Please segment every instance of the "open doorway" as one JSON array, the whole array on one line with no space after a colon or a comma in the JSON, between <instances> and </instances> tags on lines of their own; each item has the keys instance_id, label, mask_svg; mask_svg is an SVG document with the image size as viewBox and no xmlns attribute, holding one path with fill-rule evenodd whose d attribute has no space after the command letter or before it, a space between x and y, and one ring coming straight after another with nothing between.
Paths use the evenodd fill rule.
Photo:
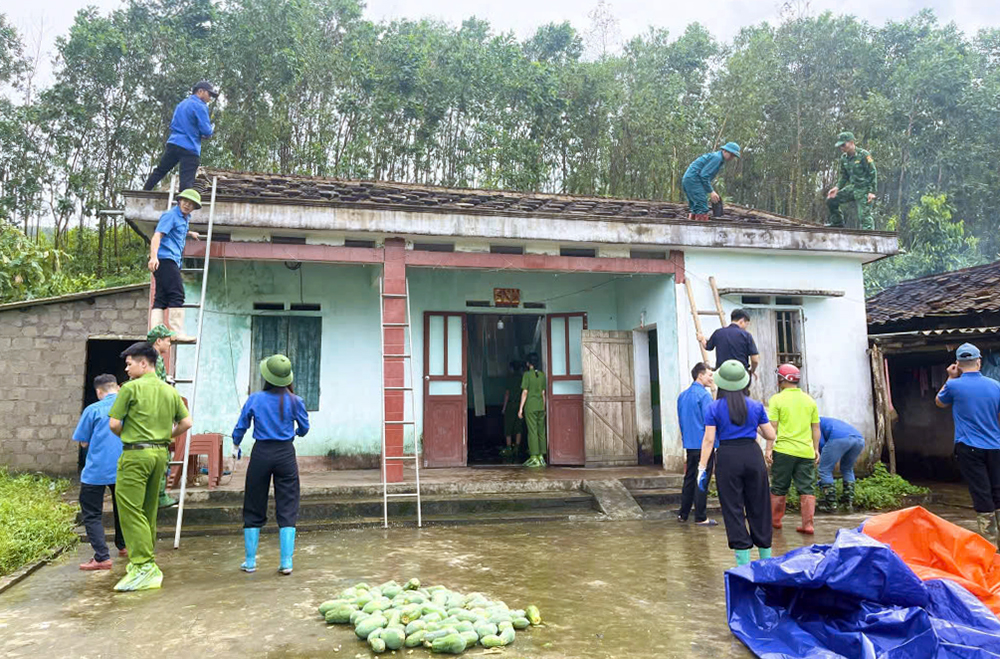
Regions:
<instances>
[{"instance_id":1,"label":"open doorway","mask_svg":"<svg viewBox=\"0 0 1000 659\"><path fill-rule=\"evenodd\" d=\"M86 351L86 365L81 410L98 400L93 385L94 377L106 373L115 375L119 383L124 383L127 379L123 361L119 355L134 342L130 340L108 339L88 339ZM86 450L83 446L78 444L78 475L82 470L86 461Z\"/></svg>"},{"instance_id":2,"label":"open doorway","mask_svg":"<svg viewBox=\"0 0 1000 659\"><path fill-rule=\"evenodd\" d=\"M544 360L543 341L545 326L544 316L523 314L469 314L467 324L468 422L468 465L520 464L527 456L527 440L522 422L513 424L513 428L505 428L504 402L506 393L508 406L514 405L513 412L514 417L520 402L519 382L524 369L524 361L529 354L536 353ZM512 443L516 443L516 435L521 432L521 451L506 450L506 430L512 430ZM514 368L510 367L512 362L518 365Z\"/></svg>"}]
</instances>

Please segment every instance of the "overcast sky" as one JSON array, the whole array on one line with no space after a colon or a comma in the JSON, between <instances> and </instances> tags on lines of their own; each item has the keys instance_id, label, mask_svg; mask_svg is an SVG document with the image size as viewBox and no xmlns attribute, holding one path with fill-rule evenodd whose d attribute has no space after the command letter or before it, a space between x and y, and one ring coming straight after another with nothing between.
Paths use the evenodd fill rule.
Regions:
<instances>
[{"instance_id":1,"label":"overcast sky","mask_svg":"<svg viewBox=\"0 0 1000 659\"><path fill-rule=\"evenodd\" d=\"M538 25L568 20L582 32L589 26L588 14L597 4L597 0L484 0L468 2L449 0L368 0L366 15L372 19L435 17L456 25L471 14L486 19L499 31L512 30L520 37L530 36ZM611 0L611 9L620 21L621 34L626 39L653 26L667 28L672 35L679 35L687 24L697 21L706 25L717 39L728 40L743 26L777 18L780 4L777 0L673 0ZM814 0L809 4L812 15L829 10L839 14L852 14L876 24L907 18L925 7L933 9L942 22L954 21L969 34L988 26L1000 26L1000 2L985 0L846 0ZM56 37L67 32L77 11L86 5L95 5L106 11L119 6L121 0L36 0L14 4L13 0L5 0L0 7L19 29L29 45L41 43L45 61L41 66L42 83L47 81L51 69L49 63Z\"/></svg>"}]
</instances>

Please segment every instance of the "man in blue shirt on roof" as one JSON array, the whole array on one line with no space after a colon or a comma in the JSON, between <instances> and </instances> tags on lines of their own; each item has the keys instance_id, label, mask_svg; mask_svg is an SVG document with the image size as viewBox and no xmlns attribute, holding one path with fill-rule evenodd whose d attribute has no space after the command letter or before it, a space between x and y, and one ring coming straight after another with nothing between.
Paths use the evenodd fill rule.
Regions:
<instances>
[{"instance_id":1,"label":"man in blue shirt on roof","mask_svg":"<svg viewBox=\"0 0 1000 659\"><path fill-rule=\"evenodd\" d=\"M692 368L693 382L690 387L681 393L677 401L677 413L682 436L683 446L686 452L686 460L681 505L677 516L678 522L686 522L693 503L695 508L696 525L713 526L718 524L707 517L707 491L697 487L697 477L705 428L704 415L713 400L709 389L712 385L713 372L706 364L700 362ZM713 451L707 463L707 470L710 479L715 460Z\"/></svg>"},{"instance_id":2,"label":"man in blue shirt on roof","mask_svg":"<svg viewBox=\"0 0 1000 659\"><path fill-rule=\"evenodd\" d=\"M936 406L943 408L952 407L955 431L955 453L961 473L967 484L977 516L979 533L996 545L1000 523L1000 383L980 373L982 363L980 349L969 343L964 343L956 351L956 362L947 367L948 379L936 397Z\"/></svg>"},{"instance_id":3,"label":"man in blue shirt on roof","mask_svg":"<svg viewBox=\"0 0 1000 659\"><path fill-rule=\"evenodd\" d=\"M115 543L120 557L127 555L124 539L120 525L115 494L117 463L123 449L121 439L111 432L109 425L109 412L120 388L114 375L102 374L93 379L98 401L86 407L82 414L72 439L88 447L86 463L80 477L81 481L79 500L82 518L89 541L95 553L91 560L79 566L83 571L112 570L112 564L102 522L104 502L104 490L107 486L111 492L115 529Z\"/></svg>"},{"instance_id":4,"label":"man in blue shirt on roof","mask_svg":"<svg viewBox=\"0 0 1000 659\"><path fill-rule=\"evenodd\" d=\"M213 136L214 129L209 116L208 104L220 94L210 82L203 80L194 85L191 95L176 106L170 126L170 135L167 141L166 148L157 166L151 173L144 186L144 190L152 190L179 162L180 166L180 190L193 188L200 161L202 140Z\"/></svg>"},{"instance_id":5,"label":"man in blue shirt on roof","mask_svg":"<svg viewBox=\"0 0 1000 659\"><path fill-rule=\"evenodd\" d=\"M689 219L704 221L709 221L709 199L714 203L718 203L720 199L719 195L713 190L712 182L727 161L740 157L740 146L734 142L728 142L718 150L704 154L691 163L682 179L682 187L687 197L689 208Z\"/></svg>"}]
</instances>

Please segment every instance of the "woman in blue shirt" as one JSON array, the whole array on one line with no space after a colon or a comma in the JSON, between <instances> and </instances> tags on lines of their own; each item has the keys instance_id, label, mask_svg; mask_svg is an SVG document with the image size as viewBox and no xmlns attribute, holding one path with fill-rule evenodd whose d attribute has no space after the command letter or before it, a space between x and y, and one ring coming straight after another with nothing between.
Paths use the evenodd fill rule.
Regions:
<instances>
[{"instance_id":1,"label":"woman in blue shirt","mask_svg":"<svg viewBox=\"0 0 1000 659\"><path fill-rule=\"evenodd\" d=\"M245 560L241 567L244 572L254 572L256 568L256 553L261 529L266 522L268 495L272 478L274 483L276 518L279 526L280 564L279 572L291 575L297 518L300 499L300 484L293 441L296 436L305 436L309 429L308 415L303 400L292 391L293 374L291 362L286 356L278 354L261 361L260 371L265 383L263 390L250 396L243 407L239 420L232 434L235 447L239 447L252 421L254 425L254 443L246 476L243 513L245 548Z\"/></svg>"},{"instance_id":2,"label":"woman in blue shirt","mask_svg":"<svg viewBox=\"0 0 1000 659\"><path fill-rule=\"evenodd\" d=\"M742 364L735 360L728 360L721 365L713 377L718 388L717 398L705 413L705 433L703 441L698 483L700 488L707 489L708 483L707 463L714 444L718 441L716 452L716 480L722 514L730 548L735 551L738 566L750 563L750 548L757 545L760 559L771 558L772 535L769 481L764 457L756 438L758 433L773 442L776 432L770 423L763 404L748 397L750 376Z\"/></svg>"}]
</instances>

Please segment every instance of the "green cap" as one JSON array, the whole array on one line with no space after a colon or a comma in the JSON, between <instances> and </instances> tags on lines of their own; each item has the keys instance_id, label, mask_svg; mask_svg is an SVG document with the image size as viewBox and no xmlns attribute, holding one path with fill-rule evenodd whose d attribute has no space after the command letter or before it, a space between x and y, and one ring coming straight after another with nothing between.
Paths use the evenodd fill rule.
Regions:
<instances>
[{"instance_id":1,"label":"green cap","mask_svg":"<svg viewBox=\"0 0 1000 659\"><path fill-rule=\"evenodd\" d=\"M163 324L158 324L149 330L147 334L147 341L153 344L156 340L167 337L172 337L176 335L175 331L171 330Z\"/></svg>"},{"instance_id":2,"label":"green cap","mask_svg":"<svg viewBox=\"0 0 1000 659\"><path fill-rule=\"evenodd\" d=\"M265 381L275 386L283 387L291 384L293 380L293 374L291 362L288 357L280 354L275 354L261 361L260 366L260 372Z\"/></svg>"},{"instance_id":3,"label":"green cap","mask_svg":"<svg viewBox=\"0 0 1000 659\"><path fill-rule=\"evenodd\" d=\"M853 132L846 131L839 133L838 138L838 142L836 143L836 147L840 147L849 142L855 142L856 140Z\"/></svg>"},{"instance_id":4,"label":"green cap","mask_svg":"<svg viewBox=\"0 0 1000 659\"><path fill-rule=\"evenodd\" d=\"M198 210L202 207L201 198L200 194L196 190L188 188L181 192L177 197L177 199L186 199L194 203Z\"/></svg>"},{"instance_id":5,"label":"green cap","mask_svg":"<svg viewBox=\"0 0 1000 659\"><path fill-rule=\"evenodd\" d=\"M727 391L742 391L747 387L750 381L750 376L743 364L736 360L731 359L724 362L714 373L714 380L718 388Z\"/></svg>"}]
</instances>

